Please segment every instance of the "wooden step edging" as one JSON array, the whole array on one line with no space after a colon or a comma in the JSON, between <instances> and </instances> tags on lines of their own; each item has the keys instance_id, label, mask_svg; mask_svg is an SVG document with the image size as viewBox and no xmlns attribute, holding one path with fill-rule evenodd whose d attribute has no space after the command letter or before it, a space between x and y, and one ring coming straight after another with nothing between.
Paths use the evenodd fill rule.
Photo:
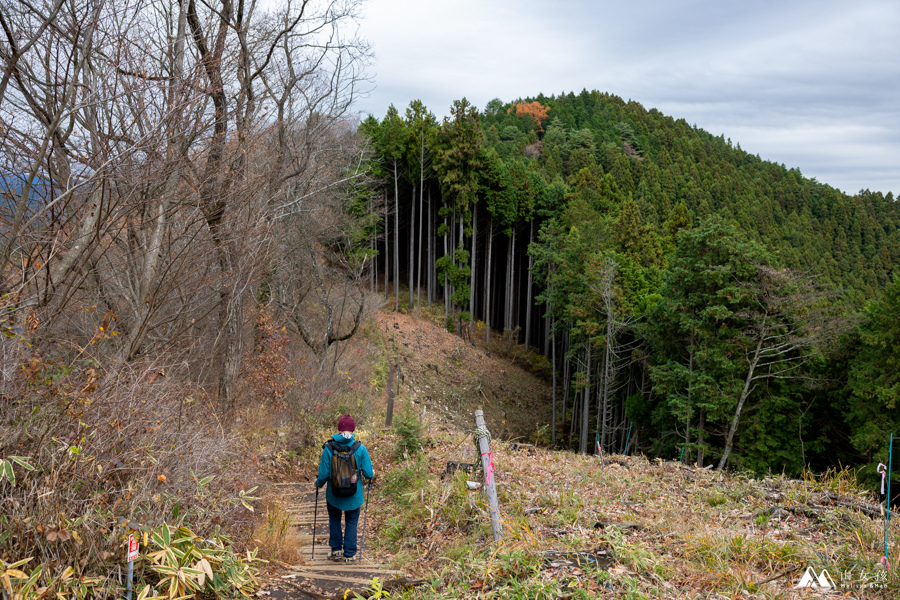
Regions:
<instances>
[{"instance_id":1,"label":"wooden step edging","mask_svg":"<svg viewBox=\"0 0 900 600\"><path fill-rule=\"evenodd\" d=\"M376 565L371 566L361 565L354 565L354 563L347 563L343 564L330 562L327 564L314 561L313 563L292 567L297 571L305 570L328 571L348 571L371 572L378 574L405 575L402 571L390 569L384 569L380 568Z\"/></svg>"},{"instance_id":2,"label":"wooden step edging","mask_svg":"<svg viewBox=\"0 0 900 600\"><path fill-rule=\"evenodd\" d=\"M324 575L311 572L296 572L289 575L282 576L282 579L295 579L299 578L306 579L314 579L330 581L335 581L358 584L367 586L371 584L371 579L352 578L335 576Z\"/></svg>"},{"instance_id":3,"label":"wooden step edging","mask_svg":"<svg viewBox=\"0 0 900 600\"><path fill-rule=\"evenodd\" d=\"M348 586L358 586L369 587L374 577L384 580L389 577L405 577L402 570L382 568L382 565L366 556L357 561L348 562L332 561L327 557L330 552L327 532L323 532L320 528L328 526L328 517L325 503L317 507L313 499L288 504L286 508L290 515L291 527L304 528L310 533L304 533L306 544L297 549L297 560L302 564L290 565L283 565L291 570L280 578L295 586L292 580L301 580L339 582ZM315 546L309 543L310 539L315 540ZM311 557L315 548L315 558ZM310 531L315 525L315 531Z\"/></svg>"}]
</instances>

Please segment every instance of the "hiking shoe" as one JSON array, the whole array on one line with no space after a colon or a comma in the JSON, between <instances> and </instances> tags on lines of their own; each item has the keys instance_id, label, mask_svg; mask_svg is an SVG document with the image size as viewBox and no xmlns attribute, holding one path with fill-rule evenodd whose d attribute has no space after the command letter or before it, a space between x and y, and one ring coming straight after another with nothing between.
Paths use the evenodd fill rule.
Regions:
<instances>
[{"instance_id":1,"label":"hiking shoe","mask_svg":"<svg viewBox=\"0 0 900 600\"><path fill-rule=\"evenodd\" d=\"M342 550L334 550L329 554L328 559L333 561L338 562L345 560L343 556Z\"/></svg>"},{"instance_id":2,"label":"hiking shoe","mask_svg":"<svg viewBox=\"0 0 900 600\"><path fill-rule=\"evenodd\" d=\"M343 562L356 562L358 561L358 557L359 556L355 555L349 557L345 556L342 558Z\"/></svg>"}]
</instances>

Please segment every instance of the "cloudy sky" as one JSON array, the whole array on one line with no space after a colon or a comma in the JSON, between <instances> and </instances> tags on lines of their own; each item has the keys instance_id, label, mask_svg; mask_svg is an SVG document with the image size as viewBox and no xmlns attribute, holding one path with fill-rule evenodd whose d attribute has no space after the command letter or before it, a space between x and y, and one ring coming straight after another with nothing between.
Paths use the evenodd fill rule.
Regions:
<instances>
[{"instance_id":1,"label":"cloudy sky","mask_svg":"<svg viewBox=\"0 0 900 600\"><path fill-rule=\"evenodd\" d=\"M554 3L532 0L367 0L359 33L372 43L376 58L370 72L375 86L358 108L382 118L391 102L402 111L416 97L441 118L454 100L465 96L480 109L495 96L505 101L537 95L596 89L613 93L696 125L716 135L723 134L751 153L801 170L803 174L852 193L864 188L900 193L900 0L801 1L649 0L638 2L599 0L558 0Z\"/></svg>"}]
</instances>

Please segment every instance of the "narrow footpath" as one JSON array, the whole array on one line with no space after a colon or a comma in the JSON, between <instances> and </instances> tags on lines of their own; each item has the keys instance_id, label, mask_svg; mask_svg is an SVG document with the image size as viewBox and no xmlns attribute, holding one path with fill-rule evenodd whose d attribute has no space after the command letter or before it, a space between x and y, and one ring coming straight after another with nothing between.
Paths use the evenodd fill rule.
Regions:
<instances>
[{"instance_id":1,"label":"narrow footpath","mask_svg":"<svg viewBox=\"0 0 900 600\"><path fill-rule=\"evenodd\" d=\"M359 532L361 546L358 561L349 563L334 562L328 559L330 548L328 544L329 533L324 494L320 494L317 518L316 513L315 492L308 492L309 484L302 484L303 491L298 484L293 495L295 501L288 504L287 509L292 514L293 525L309 543L298 549L299 561L285 573L271 583L268 591L275 600L339 599L352 598L354 593L369 589L373 578L378 577L380 581L404 578L401 571L388 569L377 561L367 547L367 540L363 538L364 516L360 515ZM370 538L372 532L370 528L365 533L365 538Z\"/></svg>"}]
</instances>

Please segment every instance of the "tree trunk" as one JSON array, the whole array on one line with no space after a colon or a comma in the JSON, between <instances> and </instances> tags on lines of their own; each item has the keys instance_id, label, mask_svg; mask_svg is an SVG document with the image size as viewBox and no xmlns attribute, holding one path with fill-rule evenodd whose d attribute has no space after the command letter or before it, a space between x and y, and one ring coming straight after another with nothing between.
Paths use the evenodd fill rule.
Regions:
<instances>
[{"instance_id":1,"label":"tree trunk","mask_svg":"<svg viewBox=\"0 0 900 600\"><path fill-rule=\"evenodd\" d=\"M567 405L569 396L571 381L571 377L570 360L568 355L569 349L569 332L566 328L563 340L562 356L563 356L563 399L562 406L563 419L564 421L567 413ZM568 444L571 449L572 442L571 425ZM574 422L574 411L572 418Z\"/></svg>"},{"instance_id":2,"label":"tree trunk","mask_svg":"<svg viewBox=\"0 0 900 600\"><path fill-rule=\"evenodd\" d=\"M613 316L610 310L607 315L607 331L605 348L604 369L604 373L602 385L602 413L601 436L601 448L605 448L607 440L608 402L608 393L610 385L609 381L611 373L610 363L612 356L611 347L613 342L612 339L613 334L612 325Z\"/></svg>"},{"instance_id":3,"label":"tree trunk","mask_svg":"<svg viewBox=\"0 0 900 600\"><path fill-rule=\"evenodd\" d=\"M532 291L533 277L532 273L533 259L529 251L528 253L527 297L526 308L525 342L526 350L530 348L532 324ZM534 220L532 219L530 223L529 234L529 242L528 251L533 241Z\"/></svg>"},{"instance_id":4,"label":"tree trunk","mask_svg":"<svg viewBox=\"0 0 900 600\"><path fill-rule=\"evenodd\" d=\"M690 464L691 451L689 447L691 442L691 430L690 432L691 415L689 410L686 424L685 439L684 443L685 451L685 455L687 459L688 464Z\"/></svg>"},{"instance_id":5,"label":"tree trunk","mask_svg":"<svg viewBox=\"0 0 900 600\"><path fill-rule=\"evenodd\" d=\"M486 343L490 343L491 325L491 271L492 255L493 233L493 222L490 218L487 240L487 257L484 281L485 302L484 303L484 318L486 326Z\"/></svg>"},{"instance_id":6,"label":"tree trunk","mask_svg":"<svg viewBox=\"0 0 900 600\"><path fill-rule=\"evenodd\" d=\"M455 260L456 252L456 242L455 244L457 223L456 218L456 207L454 202L454 205L451 217L451 223L450 236L448 240L450 259L455 267L456 262ZM450 279L449 284L449 289L447 290L448 302L448 315L451 320L455 321L455 307L452 298L454 294L455 288L454 282Z\"/></svg>"},{"instance_id":7,"label":"tree trunk","mask_svg":"<svg viewBox=\"0 0 900 600\"><path fill-rule=\"evenodd\" d=\"M237 395L237 389L243 355L243 294L239 293L230 294L231 302L223 301L225 314L225 348L223 380L220 389L229 403L228 412L232 411Z\"/></svg>"},{"instance_id":8,"label":"tree trunk","mask_svg":"<svg viewBox=\"0 0 900 600\"><path fill-rule=\"evenodd\" d=\"M705 411L700 408L698 431L698 455L697 464L699 468L704 468L704 458L705 450L704 446L705 442Z\"/></svg>"},{"instance_id":9,"label":"tree trunk","mask_svg":"<svg viewBox=\"0 0 900 600\"><path fill-rule=\"evenodd\" d=\"M758 363L765 335L760 335L758 343L752 359L751 359L743 388L731 423L726 438L725 449L716 469L722 471L733 448L733 442L743 406L745 402L755 387L752 383L754 379L755 369ZM766 321L764 318L761 330L765 331Z\"/></svg>"},{"instance_id":10,"label":"tree trunk","mask_svg":"<svg viewBox=\"0 0 900 600\"><path fill-rule=\"evenodd\" d=\"M492 316L498 312L501 312L501 320L502 318L502 309L499 301L501 294L499 287L501 283L498 276L493 276L491 282L491 312ZM501 332L502 330L502 321L501 323ZM495 312L494 308L498 308Z\"/></svg>"},{"instance_id":11,"label":"tree trunk","mask_svg":"<svg viewBox=\"0 0 900 600\"><path fill-rule=\"evenodd\" d=\"M477 233L477 205L473 203L472 212L473 228L471 246L470 269L470 284L469 307L470 318L469 319L470 334L474 332L475 306L476 269Z\"/></svg>"},{"instance_id":12,"label":"tree trunk","mask_svg":"<svg viewBox=\"0 0 900 600\"><path fill-rule=\"evenodd\" d=\"M570 429L569 436L569 447L572 448L577 441L575 438L575 433L578 426L578 412L580 405L580 400L583 394L576 392L573 396L573 402L572 415L569 428Z\"/></svg>"},{"instance_id":13,"label":"tree trunk","mask_svg":"<svg viewBox=\"0 0 900 600\"><path fill-rule=\"evenodd\" d=\"M435 252L433 240L434 224L432 212L431 190L429 185L428 196L428 244L427 280L427 303L430 308L434 299L434 293L436 286L436 275L434 271L435 259Z\"/></svg>"},{"instance_id":14,"label":"tree trunk","mask_svg":"<svg viewBox=\"0 0 900 600\"><path fill-rule=\"evenodd\" d=\"M408 280L409 294L408 303L409 307L408 312L411 314L414 300L414 268L415 258L414 254L415 248L415 226L416 210L415 185L413 185L413 191L411 199L411 208L412 212L410 220L409 258L408 267Z\"/></svg>"},{"instance_id":15,"label":"tree trunk","mask_svg":"<svg viewBox=\"0 0 900 600\"><path fill-rule=\"evenodd\" d=\"M385 427L391 427L393 415L395 396L394 379L395 381L395 365L389 361L389 371L388 371L386 384L388 396L386 412L386 416Z\"/></svg>"},{"instance_id":16,"label":"tree trunk","mask_svg":"<svg viewBox=\"0 0 900 600\"><path fill-rule=\"evenodd\" d=\"M694 357L693 335L691 341L691 347L689 351L689 379L687 393L687 417L686 422L685 445L686 447L690 445L691 435L690 429L691 427L691 419L693 407L692 404L692 393ZM689 463L690 461L690 454L688 453Z\"/></svg>"},{"instance_id":17,"label":"tree trunk","mask_svg":"<svg viewBox=\"0 0 900 600\"><path fill-rule=\"evenodd\" d=\"M157 277L162 256L162 245L168 229L167 215L169 206L175 199L176 189L181 179L181 161L182 153L179 149L179 123L183 111L174 109L180 105L184 94L182 76L184 68L185 41L187 25L188 0L181 0L173 55L172 70L174 76L168 86L168 104L172 112L167 122L167 163L172 166L172 171L168 176L162 197L156 208L153 230L145 253L142 274L137 291L136 304L139 308L139 314L129 334L128 342L122 349L117 362L121 364L130 361L136 354L147 330L146 326L155 309L150 300L157 292L153 287Z\"/></svg>"},{"instance_id":18,"label":"tree trunk","mask_svg":"<svg viewBox=\"0 0 900 600\"><path fill-rule=\"evenodd\" d=\"M396 158L394 164L395 209L394 224L394 272L393 280L395 296L395 312L399 312L399 284L400 280L399 271L399 257L400 253L399 238L399 218L400 214L399 209L398 172Z\"/></svg>"},{"instance_id":19,"label":"tree trunk","mask_svg":"<svg viewBox=\"0 0 900 600\"><path fill-rule=\"evenodd\" d=\"M521 288L521 269L515 269L516 258L515 249L515 244L516 240L514 236L513 241L513 268L512 270L513 276L511 292L510 296L511 300L511 329L516 329L518 326L518 311L520 304L518 300L518 292ZM518 343L520 338L516 335L514 339L514 343Z\"/></svg>"},{"instance_id":20,"label":"tree trunk","mask_svg":"<svg viewBox=\"0 0 900 600\"><path fill-rule=\"evenodd\" d=\"M551 443L555 448L556 442L557 414L557 367L556 354L555 331L551 330L551 350L552 356L551 360L552 368L552 414ZM552 312L552 305L551 303L549 312Z\"/></svg>"},{"instance_id":21,"label":"tree trunk","mask_svg":"<svg viewBox=\"0 0 900 600\"><path fill-rule=\"evenodd\" d=\"M370 249L372 252L372 259L369 265L368 272L370 287L370 293L375 294L376 286L376 263L374 258L374 254L376 247L374 228L369 241ZM373 214L371 196L369 202L369 215Z\"/></svg>"},{"instance_id":22,"label":"tree trunk","mask_svg":"<svg viewBox=\"0 0 900 600\"><path fill-rule=\"evenodd\" d=\"M451 316L450 309L450 294L446 269L444 273L443 291L445 310L445 318ZM448 240L448 236L450 233L446 215L444 219L445 230L443 236L444 256L449 256Z\"/></svg>"},{"instance_id":23,"label":"tree trunk","mask_svg":"<svg viewBox=\"0 0 900 600\"><path fill-rule=\"evenodd\" d=\"M551 335L550 326L551 323L549 311L545 314L543 319L544 323L544 336L543 343L544 347L543 354L545 358L550 358L550 339Z\"/></svg>"},{"instance_id":24,"label":"tree trunk","mask_svg":"<svg viewBox=\"0 0 900 600\"><path fill-rule=\"evenodd\" d=\"M389 204L385 193L384 204L384 213L385 217L384 234L384 248L385 250L383 258L384 268L384 293L385 301L389 300L389 288L388 288L390 264L389 257Z\"/></svg>"},{"instance_id":25,"label":"tree trunk","mask_svg":"<svg viewBox=\"0 0 900 600\"><path fill-rule=\"evenodd\" d=\"M587 367L586 368L587 379L584 391L582 405L581 433L580 438L580 453L584 454L588 453L589 412L590 406L591 374L591 353L590 343L588 340L585 350Z\"/></svg>"},{"instance_id":26,"label":"tree trunk","mask_svg":"<svg viewBox=\"0 0 900 600\"><path fill-rule=\"evenodd\" d=\"M504 332L508 331L512 329L512 299L513 277L514 249L515 231L512 230L510 240L507 247L506 287L504 297L505 302L504 313Z\"/></svg>"},{"instance_id":27,"label":"tree trunk","mask_svg":"<svg viewBox=\"0 0 900 600\"><path fill-rule=\"evenodd\" d=\"M416 281L417 285L416 306L416 310L417 316L420 316L421 290L422 286L422 263L423 223L423 212L424 208L423 204L424 198L424 176L423 173L420 177L419 217L419 231L417 259L417 272Z\"/></svg>"},{"instance_id":28,"label":"tree trunk","mask_svg":"<svg viewBox=\"0 0 900 600\"><path fill-rule=\"evenodd\" d=\"M455 247L460 249L464 248L464 213L461 209L459 212L458 229L458 240ZM461 319L463 306L461 302L458 304L453 303L454 314L454 318L458 320L457 327L457 334L461 337L465 337L464 334ZM455 252L454 254L454 262L455 260Z\"/></svg>"}]
</instances>

